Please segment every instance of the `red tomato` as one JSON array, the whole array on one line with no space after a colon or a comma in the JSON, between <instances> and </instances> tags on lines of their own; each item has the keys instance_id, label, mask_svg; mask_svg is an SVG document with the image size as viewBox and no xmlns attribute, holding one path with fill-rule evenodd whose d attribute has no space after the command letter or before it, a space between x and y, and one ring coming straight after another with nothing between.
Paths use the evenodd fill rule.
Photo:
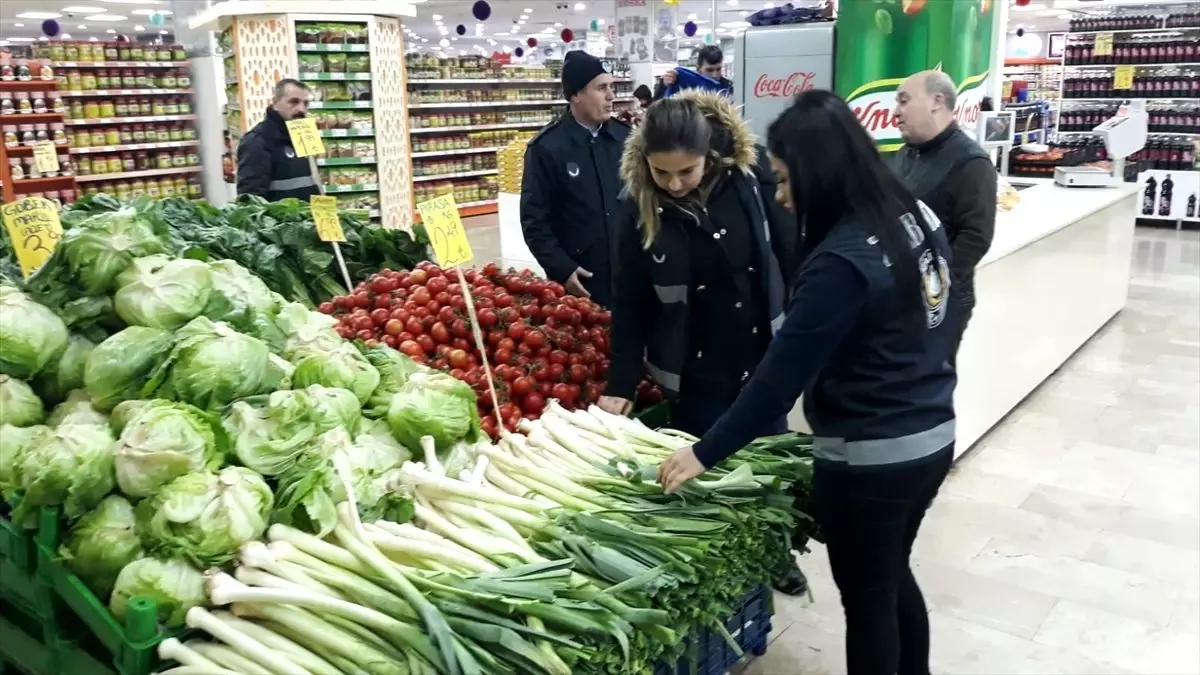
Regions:
<instances>
[{"instance_id":1,"label":"red tomato","mask_svg":"<svg viewBox=\"0 0 1200 675\"><path fill-rule=\"evenodd\" d=\"M501 405L499 409L501 417L506 419L512 417L512 416L521 412L520 408L514 403L510 401Z\"/></svg>"},{"instance_id":2,"label":"red tomato","mask_svg":"<svg viewBox=\"0 0 1200 675\"><path fill-rule=\"evenodd\" d=\"M435 354L436 346L432 338L428 335L419 335L416 340L417 343L425 354Z\"/></svg>"},{"instance_id":3,"label":"red tomato","mask_svg":"<svg viewBox=\"0 0 1200 675\"><path fill-rule=\"evenodd\" d=\"M452 368L449 374L456 379L462 381L465 377L465 371L461 368Z\"/></svg>"},{"instance_id":4,"label":"red tomato","mask_svg":"<svg viewBox=\"0 0 1200 675\"><path fill-rule=\"evenodd\" d=\"M470 335L470 328L466 320L460 319L455 319L448 323L451 334L457 338L468 338Z\"/></svg>"},{"instance_id":5,"label":"red tomato","mask_svg":"<svg viewBox=\"0 0 1200 675\"><path fill-rule=\"evenodd\" d=\"M528 394L532 391L536 384L535 380L528 376L522 376L513 380L511 392L514 396L523 396Z\"/></svg>"},{"instance_id":6,"label":"red tomato","mask_svg":"<svg viewBox=\"0 0 1200 675\"><path fill-rule=\"evenodd\" d=\"M546 398L551 397L552 391L552 382L548 381L539 381L537 387L537 393Z\"/></svg>"},{"instance_id":7,"label":"red tomato","mask_svg":"<svg viewBox=\"0 0 1200 675\"><path fill-rule=\"evenodd\" d=\"M404 332L404 323L396 319L389 319L386 323L384 328L385 332L388 336L396 336L403 332Z\"/></svg>"},{"instance_id":8,"label":"red tomato","mask_svg":"<svg viewBox=\"0 0 1200 675\"><path fill-rule=\"evenodd\" d=\"M560 349L556 349L549 353L548 357L551 364L566 364L568 360L568 354L564 351Z\"/></svg>"},{"instance_id":9,"label":"red tomato","mask_svg":"<svg viewBox=\"0 0 1200 675\"><path fill-rule=\"evenodd\" d=\"M436 294L447 291L450 282L443 276L439 276L430 279L426 284L426 287L430 293Z\"/></svg>"},{"instance_id":10,"label":"red tomato","mask_svg":"<svg viewBox=\"0 0 1200 675\"><path fill-rule=\"evenodd\" d=\"M486 339L487 344L494 346L498 345L501 340L504 339L505 333L502 329L496 329L488 332Z\"/></svg>"},{"instance_id":11,"label":"red tomato","mask_svg":"<svg viewBox=\"0 0 1200 675\"><path fill-rule=\"evenodd\" d=\"M387 295L377 295L373 302L373 308L380 309L390 310L393 303L391 297Z\"/></svg>"},{"instance_id":12,"label":"red tomato","mask_svg":"<svg viewBox=\"0 0 1200 675\"><path fill-rule=\"evenodd\" d=\"M418 305L427 305L432 299L432 297L428 290L424 288L416 288L409 297L411 301Z\"/></svg>"},{"instance_id":13,"label":"red tomato","mask_svg":"<svg viewBox=\"0 0 1200 675\"><path fill-rule=\"evenodd\" d=\"M374 326L374 321L368 316L354 318L353 327L358 331L371 330Z\"/></svg>"},{"instance_id":14,"label":"red tomato","mask_svg":"<svg viewBox=\"0 0 1200 675\"><path fill-rule=\"evenodd\" d=\"M426 304L426 308L429 309L432 315L435 315L440 312L441 306L436 300L431 300Z\"/></svg>"},{"instance_id":15,"label":"red tomato","mask_svg":"<svg viewBox=\"0 0 1200 675\"><path fill-rule=\"evenodd\" d=\"M527 329L526 325L522 323L514 323L508 327L507 332L508 337L512 338L514 341L522 339Z\"/></svg>"},{"instance_id":16,"label":"red tomato","mask_svg":"<svg viewBox=\"0 0 1200 675\"><path fill-rule=\"evenodd\" d=\"M428 273L422 269L416 269L409 273L409 277L408 278L412 285L424 285L428 279Z\"/></svg>"},{"instance_id":17,"label":"red tomato","mask_svg":"<svg viewBox=\"0 0 1200 675\"><path fill-rule=\"evenodd\" d=\"M408 311L402 308L396 308L391 311L391 318L401 322L402 323L406 322L410 317Z\"/></svg>"},{"instance_id":18,"label":"red tomato","mask_svg":"<svg viewBox=\"0 0 1200 675\"><path fill-rule=\"evenodd\" d=\"M405 325L405 330L415 336L420 336L424 334L425 330L423 325L419 319L413 316Z\"/></svg>"},{"instance_id":19,"label":"red tomato","mask_svg":"<svg viewBox=\"0 0 1200 675\"><path fill-rule=\"evenodd\" d=\"M334 310L334 304L331 302L322 302L318 307L318 311L324 314L332 314Z\"/></svg>"},{"instance_id":20,"label":"red tomato","mask_svg":"<svg viewBox=\"0 0 1200 675\"><path fill-rule=\"evenodd\" d=\"M527 413L539 414L545 409L545 400L542 394L537 392L533 392L526 395L522 401L521 408Z\"/></svg>"},{"instance_id":21,"label":"red tomato","mask_svg":"<svg viewBox=\"0 0 1200 675\"><path fill-rule=\"evenodd\" d=\"M434 323L430 330L431 337L437 342L443 344L449 343L451 338L449 331L445 324L439 321Z\"/></svg>"},{"instance_id":22,"label":"red tomato","mask_svg":"<svg viewBox=\"0 0 1200 675\"><path fill-rule=\"evenodd\" d=\"M531 376L536 380L540 382L548 380L550 376L549 368L545 364L534 366L530 373Z\"/></svg>"},{"instance_id":23,"label":"red tomato","mask_svg":"<svg viewBox=\"0 0 1200 675\"><path fill-rule=\"evenodd\" d=\"M448 363L446 359L442 358L434 359L433 367L439 370L448 370Z\"/></svg>"},{"instance_id":24,"label":"red tomato","mask_svg":"<svg viewBox=\"0 0 1200 675\"><path fill-rule=\"evenodd\" d=\"M375 325L382 327L391 319L390 312L385 309L375 309L369 314L370 318Z\"/></svg>"},{"instance_id":25,"label":"red tomato","mask_svg":"<svg viewBox=\"0 0 1200 675\"><path fill-rule=\"evenodd\" d=\"M484 416L481 421L481 430L494 440L498 437L495 418L490 416Z\"/></svg>"},{"instance_id":26,"label":"red tomato","mask_svg":"<svg viewBox=\"0 0 1200 675\"><path fill-rule=\"evenodd\" d=\"M427 312L421 319L421 323L424 328L428 331L436 322L436 318Z\"/></svg>"},{"instance_id":27,"label":"red tomato","mask_svg":"<svg viewBox=\"0 0 1200 675\"><path fill-rule=\"evenodd\" d=\"M383 338L383 342L389 347L394 349L398 345L397 340L395 336L387 335Z\"/></svg>"},{"instance_id":28,"label":"red tomato","mask_svg":"<svg viewBox=\"0 0 1200 675\"><path fill-rule=\"evenodd\" d=\"M503 380L510 369L509 365L501 363L500 365L493 364L492 373L494 378Z\"/></svg>"},{"instance_id":29,"label":"red tomato","mask_svg":"<svg viewBox=\"0 0 1200 675\"><path fill-rule=\"evenodd\" d=\"M506 293L501 294L496 294L494 298L496 306L501 308L510 307L513 305L513 296Z\"/></svg>"},{"instance_id":30,"label":"red tomato","mask_svg":"<svg viewBox=\"0 0 1200 675\"><path fill-rule=\"evenodd\" d=\"M364 341L374 339L375 335L373 330L360 330L355 333L355 338Z\"/></svg>"},{"instance_id":31,"label":"red tomato","mask_svg":"<svg viewBox=\"0 0 1200 675\"><path fill-rule=\"evenodd\" d=\"M468 367L468 355L463 349L452 349L448 355L448 360L452 368L462 369Z\"/></svg>"},{"instance_id":32,"label":"red tomato","mask_svg":"<svg viewBox=\"0 0 1200 675\"><path fill-rule=\"evenodd\" d=\"M504 287L512 294L520 294L526 292L527 288L527 282L522 278L515 276L511 276L504 280Z\"/></svg>"},{"instance_id":33,"label":"red tomato","mask_svg":"<svg viewBox=\"0 0 1200 675\"><path fill-rule=\"evenodd\" d=\"M502 364L507 364L511 362L513 358L513 352L506 349L496 349L492 355L492 358L495 363Z\"/></svg>"},{"instance_id":34,"label":"red tomato","mask_svg":"<svg viewBox=\"0 0 1200 675\"><path fill-rule=\"evenodd\" d=\"M566 402L572 400L570 386L564 383L558 383L552 386L552 396L562 402Z\"/></svg>"},{"instance_id":35,"label":"red tomato","mask_svg":"<svg viewBox=\"0 0 1200 675\"><path fill-rule=\"evenodd\" d=\"M557 363L552 363L549 367L548 371L549 373L549 380L556 382L560 381L563 379L565 372L565 368L563 364Z\"/></svg>"},{"instance_id":36,"label":"red tomato","mask_svg":"<svg viewBox=\"0 0 1200 675\"><path fill-rule=\"evenodd\" d=\"M397 337L397 341L401 343L407 340L415 340L415 336L407 331L405 331L395 336Z\"/></svg>"},{"instance_id":37,"label":"red tomato","mask_svg":"<svg viewBox=\"0 0 1200 675\"><path fill-rule=\"evenodd\" d=\"M469 352L471 349L471 344L467 339L456 337L452 339L451 343L454 348L462 350L465 352Z\"/></svg>"},{"instance_id":38,"label":"red tomato","mask_svg":"<svg viewBox=\"0 0 1200 675\"><path fill-rule=\"evenodd\" d=\"M511 351L515 349L516 345L513 339L506 337L498 341L497 348L500 349L505 349Z\"/></svg>"},{"instance_id":39,"label":"red tomato","mask_svg":"<svg viewBox=\"0 0 1200 675\"><path fill-rule=\"evenodd\" d=\"M344 325L340 325L336 327L336 332L344 339L348 340L354 338L354 330L352 327Z\"/></svg>"},{"instance_id":40,"label":"red tomato","mask_svg":"<svg viewBox=\"0 0 1200 675\"><path fill-rule=\"evenodd\" d=\"M586 367L580 364L570 365L569 372L569 377L572 383L581 384L585 382L589 377L589 373Z\"/></svg>"},{"instance_id":41,"label":"red tomato","mask_svg":"<svg viewBox=\"0 0 1200 675\"><path fill-rule=\"evenodd\" d=\"M456 319L456 315L452 307L444 306L439 309L437 316L438 319L449 326Z\"/></svg>"},{"instance_id":42,"label":"red tomato","mask_svg":"<svg viewBox=\"0 0 1200 675\"><path fill-rule=\"evenodd\" d=\"M485 329L489 329L497 325L498 321L498 317L494 311L490 309L485 309L480 311L479 312L477 317L481 327Z\"/></svg>"},{"instance_id":43,"label":"red tomato","mask_svg":"<svg viewBox=\"0 0 1200 675\"><path fill-rule=\"evenodd\" d=\"M537 330L529 330L523 335L522 342L532 348L537 348L546 345L546 338L545 334Z\"/></svg>"},{"instance_id":44,"label":"red tomato","mask_svg":"<svg viewBox=\"0 0 1200 675\"><path fill-rule=\"evenodd\" d=\"M495 263L488 263L483 266L481 271L483 275L489 277L493 277L499 274L499 266Z\"/></svg>"}]
</instances>

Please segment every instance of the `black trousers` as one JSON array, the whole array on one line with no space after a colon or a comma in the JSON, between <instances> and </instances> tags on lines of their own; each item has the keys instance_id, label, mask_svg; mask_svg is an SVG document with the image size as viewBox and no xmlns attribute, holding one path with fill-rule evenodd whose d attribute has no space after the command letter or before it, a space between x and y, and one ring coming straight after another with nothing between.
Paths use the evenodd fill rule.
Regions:
<instances>
[{"instance_id":1,"label":"black trousers","mask_svg":"<svg viewBox=\"0 0 1200 675\"><path fill-rule=\"evenodd\" d=\"M951 295L951 318L957 322L954 346L949 359L951 366L956 366L957 355L964 335L972 315L976 301L973 280L954 286Z\"/></svg>"},{"instance_id":2,"label":"black trousers","mask_svg":"<svg viewBox=\"0 0 1200 675\"><path fill-rule=\"evenodd\" d=\"M929 627L925 602L909 565L911 550L923 518L952 464L953 444L929 458L897 467L850 468L834 463L818 461L815 466L811 504L826 545L833 577L839 589L846 619L846 655L848 675L929 675Z\"/></svg>"}]
</instances>

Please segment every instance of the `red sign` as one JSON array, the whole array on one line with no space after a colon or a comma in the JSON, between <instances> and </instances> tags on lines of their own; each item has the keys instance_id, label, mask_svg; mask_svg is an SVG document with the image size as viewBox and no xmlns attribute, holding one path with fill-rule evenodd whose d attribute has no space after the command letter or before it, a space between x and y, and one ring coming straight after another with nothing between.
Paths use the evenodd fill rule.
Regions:
<instances>
[{"instance_id":1,"label":"red sign","mask_svg":"<svg viewBox=\"0 0 1200 675\"><path fill-rule=\"evenodd\" d=\"M777 97L790 98L802 92L813 88L813 81L815 73L797 71L784 78L773 78L764 73L756 81L754 85L754 96L758 98L771 97Z\"/></svg>"}]
</instances>

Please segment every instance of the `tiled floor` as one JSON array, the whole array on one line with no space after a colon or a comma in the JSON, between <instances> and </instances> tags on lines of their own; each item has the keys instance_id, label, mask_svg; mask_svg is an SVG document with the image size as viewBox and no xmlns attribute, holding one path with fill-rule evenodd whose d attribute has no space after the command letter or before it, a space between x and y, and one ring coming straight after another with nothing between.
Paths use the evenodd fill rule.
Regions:
<instances>
[{"instance_id":1,"label":"tiled floor","mask_svg":"<svg viewBox=\"0 0 1200 675\"><path fill-rule=\"evenodd\" d=\"M1139 228L1129 302L1125 310L959 463L927 518L914 553L916 571L931 610L933 672L951 674L1084 673L1200 674L1200 235ZM743 675L844 674L842 613L822 547L816 545L802 560L815 597L813 603L777 595L773 639L767 654L748 665ZM494 217L467 223L479 258L490 259L499 253Z\"/></svg>"}]
</instances>

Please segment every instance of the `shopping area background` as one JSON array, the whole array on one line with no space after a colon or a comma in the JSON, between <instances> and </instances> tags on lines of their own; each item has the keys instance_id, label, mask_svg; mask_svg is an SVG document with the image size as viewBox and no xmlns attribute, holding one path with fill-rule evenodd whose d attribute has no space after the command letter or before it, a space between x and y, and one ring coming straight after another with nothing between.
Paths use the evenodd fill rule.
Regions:
<instances>
[{"instance_id":1,"label":"shopping area background","mask_svg":"<svg viewBox=\"0 0 1200 675\"><path fill-rule=\"evenodd\" d=\"M960 356L958 459L914 550L914 566L931 609L934 669L949 672L1200 673L1200 243L1194 230L1200 221L1200 5L1174 2L841 2L830 20L768 29L746 21L770 3L742 1L491 2L487 19L477 18L470 2L355 3L352 13L325 3L268 3L245 15L233 3L25 0L0 5L0 49L0 108L0 179L5 203L38 194L65 206L89 194L183 196L221 205L235 198L237 144L263 117L280 77L293 77L309 85L326 153L316 161L326 191L370 226L406 230L421 220L415 206L439 195L454 194L478 261L539 270L521 230L520 198L528 139L566 112L561 94L562 58L571 49L603 57L614 76L614 113L632 123L641 107L635 89L658 89L662 75L680 66L695 70L702 47L721 48L721 71L757 135L801 89L831 88L847 100L885 153L903 145L891 117L898 80L921 69L940 68L958 85L957 121L972 134L986 108L1013 113L1008 141L989 149L1007 173L991 249L979 266L978 306ZM750 673L844 673L842 613L822 546L801 558L814 599L776 597L764 654L742 666ZM1145 104L1148 136L1143 146L1118 159L1092 129L1134 104ZM1066 188L1053 185L1056 168L1115 169L1126 187ZM39 171L31 146L42 140L56 144L57 171ZM387 252L363 265L408 265L405 252Z\"/></svg>"}]
</instances>

